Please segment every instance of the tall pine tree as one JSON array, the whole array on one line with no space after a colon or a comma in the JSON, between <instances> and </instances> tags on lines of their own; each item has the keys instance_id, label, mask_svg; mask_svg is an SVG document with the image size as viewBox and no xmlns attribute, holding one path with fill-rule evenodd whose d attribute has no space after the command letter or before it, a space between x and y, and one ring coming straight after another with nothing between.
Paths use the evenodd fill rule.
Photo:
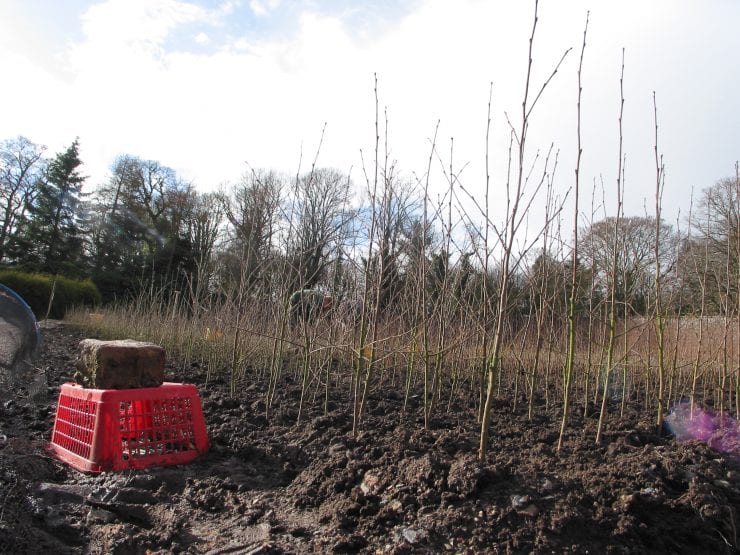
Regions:
<instances>
[{"instance_id":1,"label":"tall pine tree","mask_svg":"<svg viewBox=\"0 0 740 555\"><path fill-rule=\"evenodd\" d=\"M82 163L79 157L79 143L77 138L66 150L56 155L49 163L45 176L39 181L35 202L29 207L27 220L20 235L15 254L22 267L30 270L78 277L84 275L86 266L84 259L84 235L80 225L82 188L85 178L78 172Z\"/></svg>"}]
</instances>

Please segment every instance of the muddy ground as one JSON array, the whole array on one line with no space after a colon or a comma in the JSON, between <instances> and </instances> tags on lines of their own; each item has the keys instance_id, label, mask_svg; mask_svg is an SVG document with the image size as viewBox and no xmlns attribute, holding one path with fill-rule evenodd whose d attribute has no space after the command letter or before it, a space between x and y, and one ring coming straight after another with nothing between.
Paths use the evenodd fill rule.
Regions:
<instances>
[{"instance_id":1,"label":"muddy ground","mask_svg":"<svg viewBox=\"0 0 740 555\"><path fill-rule=\"evenodd\" d=\"M738 543L738 510L740 506L740 464L731 451L722 453L699 441L681 442L654 429L642 412L630 412L620 420L614 406L602 446L594 445L597 416L574 413L563 449L556 453L560 408L540 409L530 423L524 406L513 413L509 402L497 402L493 415L491 451L484 465L476 461L478 434L473 403L436 416L426 432L423 428L418 395L412 399L411 411L401 420L402 397L385 387L370 398L365 430L353 439L347 393L336 392L326 416L318 401L299 427L295 425L299 387L287 379L279 385L278 407L269 421L264 417L264 387L244 381L238 399L230 399L226 380L205 381L205 368L168 361L167 380L195 383L199 387L211 443L209 452L189 465L97 475L81 474L51 457L45 449L52 428L59 385L72 377L80 332L64 325L45 330L45 346L38 366L46 372L47 387L17 392L0 406L0 551L14 553L591 553L733 553Z\"/></svg>"}]
</instances>

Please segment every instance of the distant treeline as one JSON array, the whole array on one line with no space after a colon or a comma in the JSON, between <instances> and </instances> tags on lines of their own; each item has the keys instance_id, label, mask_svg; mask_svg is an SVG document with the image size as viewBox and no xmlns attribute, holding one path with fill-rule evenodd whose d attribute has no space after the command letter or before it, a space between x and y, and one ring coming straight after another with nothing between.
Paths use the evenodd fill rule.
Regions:
<instances>
[{"instance_id":1,"label":"distant treeline","mask_svg":"<svg viewBox=\"0 0 740 555\"><path fill-rule=\"evenodd\" d=\"M393 165L379 168L381 195L368 185L363 192L344 173L320 167L293 178L269 170L252 170L217 192L202 193L163 164L129 155L117 157L104 184L86 182L77 139L63 151L49 157L45 149L21 136L0 142L0 265L5 268L93 281L105 302L125 301L150 288L176 293L179 302L195 307L237 295L244 301L287 300L293 290L321 289L339 301L359 298L370 278L378 285L374 300L380 310L407 307L420 287L426 288L425 301L431 305L444 295L466 310L494 301L499 269L482 251L482 233L448 196L435 204L418 181L401 178ZM722 314L737 309L740 241L738 234L738 182L729 177L703 190L683 231L649 217L622 217L615 228L613 217L589 223L579 233L577 306L582 313L599 308L613 286L620 315L647 315L652 302L656 254L661 259L663 307L668 312ZM517 256L512 273L511 313L526 318L544 294L555 314L567 307L572 262L567 240L553 232Z\"/></svg>"}]
</instances>

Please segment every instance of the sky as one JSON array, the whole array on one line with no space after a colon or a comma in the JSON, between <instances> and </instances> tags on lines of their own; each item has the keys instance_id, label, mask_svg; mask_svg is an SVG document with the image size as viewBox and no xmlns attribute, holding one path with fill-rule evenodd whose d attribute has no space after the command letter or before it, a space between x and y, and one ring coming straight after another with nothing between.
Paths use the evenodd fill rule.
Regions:
<instances>
[{"instance_id":1,"label":"sky","mask_svg":"<svg viewBox=\"0 0 740 555\"><path fill-rule=\"evenodd\" d=\"M78 137L89 189L105 181L114 158L124 153L159 161L205 192L237 181L248 168L270 168L293 175L314 163L347 172L361 187L375 157L375 75L379 102L382 159L387 154L405 180L424 180L436 129L430 188L439 198L451 167L461 186L481 205L486 181L486 137L489 94L491 119L488 149L492 210L500 212L504 204L511 127L519 134L534 0L367 0L0 0L0 141L21 135L58 153ZM622 132L626 215L654 214L656 174L655 112L657 107L658 153L664 167L663 216L671 223L688 213L692 197L722 178L734 175L740 152L740 3L735 0L625 0L618 2L575 0L540 0L533 50L530 102L568 51L530 114L525 165L534 184L546 173L556 195L572 206L577 154L578 67L587 15L589 28L582 62L580 200L582 221L614 215L619 158L620 73L624 51L624 108ZM532 207L530 220L539 225L545 213L542 195ZM542 163L551 148L549 170Z\"/></svg>"}]
</instances>

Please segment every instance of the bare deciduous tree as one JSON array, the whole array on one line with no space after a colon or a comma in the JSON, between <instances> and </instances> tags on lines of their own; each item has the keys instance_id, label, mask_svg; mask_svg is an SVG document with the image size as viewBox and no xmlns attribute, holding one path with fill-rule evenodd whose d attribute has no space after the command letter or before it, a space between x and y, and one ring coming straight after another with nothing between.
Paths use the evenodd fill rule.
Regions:
<instances>
[{"instance_id":1,"label":"bare deciduous tree","mask_svg":"<svg viewBox=\"0 0 740 555\"><path fill-rule=\"evenodd\" d=\"M246 290L252 290L260 284L270 289L266 280L268 267L274 246L273 240L279 224L280 209L284 187L283 179L280 175L272 171L255 170L243 176L240 182L232 186L230 196L221 195L221 199L226 217L231 225L230 236L223 256L227 261L227 270L231 281L244 277Z\"/></svg>"},{"instance_id":2,"label":"bare deciduous tree","mask_svg":"<svg viewBox=\"0 0 740 555\"><path fill-rule=\"evenodd\" d=\"M616 247L616 290L618 307L630 302L631 306L619 312L619 316L631 313L644 314L646 303L654 282L656 225L654 217L622 217L617 226L616 217L611 216L593 224L584 231L579 249L582 262L596 271L595 284L600 293L607 298L610 287L609 281L613 266ZM661 266L666 274L673 268L675 253L675 245L679 238L671 226L661 221L659 255L661 259ZM614 229L619 230L621 248L614 244Z\"/></svg>"},{"instance_id":3,"label":"bare deciduous tree","mask_svg":"<svg viewBox=\"0 0 740 555\"><path fill-rule=\"evenodd\" d=\"M7 140L0 143L0 213L2 220L0 227L0 262L5 257L5 247L8 240L14 233L18 219L22 218L28 206L34 199L36 182L43 172L45 164L43 158L45 147L34 144L25 137L20 136L14 139Z\"/></svg>"},{"instance_id":4,"label":"bare deciduous tree","mask_svg":"<svg viewBox=\"0 0 740 555\"><path fill-rule=\"evenodd\" d=\"M351 193L352 189L349 177L334 169L316 169L298 179L294 192L290 201L295 204L290 213L294 214L295 220L290 227L292 237L288 238L288 259L290 263L292 276L290 281L293 290L311 288L319 283L338 254L345 247L340 243L346 236L345 230L354 217L354 213L350 208Z\"/></svg>"}]
</instances>

